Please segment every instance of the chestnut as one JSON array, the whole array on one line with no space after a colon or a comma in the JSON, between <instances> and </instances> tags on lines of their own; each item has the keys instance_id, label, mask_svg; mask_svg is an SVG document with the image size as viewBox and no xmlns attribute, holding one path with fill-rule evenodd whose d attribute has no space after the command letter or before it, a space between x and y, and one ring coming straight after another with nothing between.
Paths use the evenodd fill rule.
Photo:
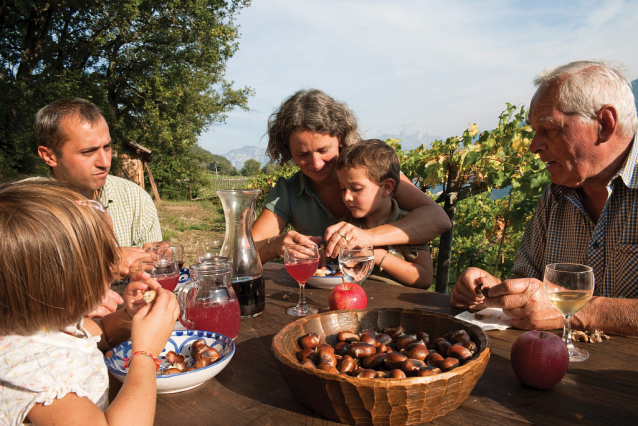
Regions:
<instances>
[{"instance_id":1,"label":"chestnut","mask_svg":"<svg viewBox=\"0 0 638 426\"><path fill-rule=\"evenodd\" d=\"M400 379L402 378L406 378L406 374L400 369L392 369L390 373L390 378Z\"/></svg>"},{"instance_id":2,"label":"chestnut","mask_svg":"<svg viewBox=\"0 0 638 426\"><path fill-rule=\"evenodd\" d=\"M166 353L165 357L167 361L171 364L180 363L178 364L183 364L185 360L185 356L181 354L177 354L177 353L173 351L170 351Z\"/></svg>"},{"instance_id":3,"label":"chestnut","mask_svg":"<svg viewBox=\"0 0 638 426\"><path fill-rule=\"evenodd\" d=\"M385 358L387 357L387 353L376 353L366 357L362 359L362 364L364 368L368 369L372 369L376 370L380 368L384 363Z\"/></svg>"},{"instance_id":4,"label":"chestnut","mask_svg":"<svg viewBox=\"0 0 638 426\"><path fill-rule=\"evenodd\" d=\"M423 377L437 374L441 372L442 371L438 368L434 367L421 367L417 372L417 377Z\"/></svg>"},{"instance_id":5,"label":"chestnut","mask_svg":"<svg viewBox=\"0 0 638 426\"><path fill-rule=\"evenodd\" d=\"M337 341L340 342L346 342L350 343L355 342L359 342L359 337L355 334L351 332L343 331L342 331L337 334Z\"/></svg>"},{"instance_id":6,"label":"chestnut","mask_svg":"<svg viewBox=\"0 0 638 426\"><path fill-rule=\"evenodd\" d=\"M357 342L350 344L348 348L348 354L354 358L363 358L370 355L376 353L376 349L373 345Z\"/></svg>"},{"instance_id":7,"label":"chestnut","mask_svg":"<svg viewBox=\"0 0 638 426\"><path fill-rule=\"evenodd\" d=\"M424 344L420 343L412 343L404 348L403 353L409 358L416 359L422 361L426 358L429 353L428 349Z\"/></svg>"},{"instance_id":8,"label":"chestnut","mask_svg":"<svg viewBox=\"0 0 638 426\"><path fill-rule=\"evenodd\" d=\"M442 363L444 359L442 355L438 353L430 353L425 359L427 366L432 367L440 368Z\"/></svg>"},{"instance_id":9,"label":"chestnut","mask_svg":"<svg viewBox=\"0 0 638 426\"><path fill-rule=\"evenodd\" d=\"M405 359L401 366L401 370L405 372L407 376L411 376L416 375L416 371L420 368L425 367L425 364L421 361L416 360L412 359Z\"/></svg>"},{"instance_id":10,"label":"chestnut","mask_svg":"<svg viewBox=\"0 0 638 426\"><path fill-rule=\"evenodd\" d=\"M398 353L394 352L387 355L384 362L386 368L390 370L396 369L400 369L403 363L407 358L405 355Z\"/></svg>"},{"instance_id":11,"label":"chestnut","mask_svg":"<svg viewBox=\"0 0 638 426\"><path fill-rule=\"evenodd\" d=\"M449 371L459 366L460 364L458 360L455 358L449 357L444 359L441 365L440 369L444 372Z\"/></svg>"},{"instance_id":12,"label":"chestnut","mask_svg":"<svg viewBox=\"0 0 638 426\"><path fill-rule=\"evenodd\" d=\"M324 364L326 363L317 365L317 368L321 370L325 371L329 373L335 374L339 374L339 372L336 368L335 366L328 364Z\"/></svg>"},{"instance_id":13,"label":"chestnut","mask_svg":"<svg viewBox=\"0 0 638 426\"><path fill-rule=\"evenodd\" d=\"M462 345L465 347L469 350L472 354L473 355L477 353L478 349L475 343L471 341L464 344Z\"/></svg>"},{"instance_id":14,"label":"chestnut","mask_svg":"<svg viewBox=\"0 0 638 426\"><path fill-rule=\"evenodd\" d=\"M472 358L472 353L465 347L457 344L452 346L448 349L447 356L452 357L463 363L467 361Z\"/></svg>"},{"instance_id":15,"label":"chestnut","mask_svg":"<svg viewBox=\"0 0 638 426\"><path fill-rule=\"evenodd\" d=\"M311 360L307 358L303 360L302 359L301 364L304 366L311 368L317 368L314 362Z\"/></svg>"},{"instance_id":16,"label":"chestnut","mask_svg":"<svg viewBox=\"0 0 638 426\"><path fill-rule=\"evenodd\" d=\"M416 335L412 334L408 335L399 336L396 340L397 347L400 351L401 350L408 346L409 344L414 343L417 341Z\"/></svg>"},{"instance_id":17,"label":"chestnut","mask_svg":"<svg viewBox=\"0 0 638 426\"><path fill-rule=\"evenodd\" d=\"M464 330L459 330L455 332L450 336L449 340L452 344L457 343L463 344L468 342L471 341L469 334Z\"/></svg>"},{"instance_id":18,"label":"chestnut","mask_svg":"<svg viewBox=\"0 0 638 426\"><path fill-rule=\"evenodd\" d=\"M191 357L193 357L194 358L196 353L200 351L202 349L208 346L205 340L203 339L198 339L192 343L190 351L191 353Z\"/></svg>"},{"instance_id":19,"label":"chestnut","mask_svg":"<svg viewBox=\"0 0 638 426\"><path fill-rule=\"evenodd\" d=\"M345 342L340 342L335 345L335 355L339 355L343 356L347 354L349 343Z\"/></svg>"},{"instance_id":20,"label":"chestnut","mask_svg":"<svg viewBox=\"0 0 638 426\"><path fill-rule=\"evenodd\" d=\"M393 341L392 337L385 333L380 333L375 336L375 340L380 343L386 345L386 346L392 343Z\"/></svg>"},{"instance_id":21,"label":"chestnut","mask_svg":"<svg viewBox=\"0 0 638 426\"><path fill-rule=\"evenodd\" d=\"M377 371L370 369L365 369L355 377L364 378L374 378L378 377Z\"/></svg>"},{"instance_id":22,"label":"chestnut","mask_svg":"<svg viewBox=\"0 0 638 426\"><path fill-rule=\"evenodd\" d=\"M334 353L331 352L327 350L322 350L317 353L316 358L316 363L319 364L328 364L333 366L337 366L337 361Z\"/></svg>"},{"instance_id":23,"label":"chestnut","mask_svg":"<svg viewBox=\"0 0 638 426\"><path fill-rule=\"evenodd\" d=\"M215 362L220 359L220 355L218 351L213 348L207 347L203 349L196 353L194 358L196 361L202 358L207 358L211 360L211 362Z\"/></svg>"},{"instance_id":24,"label":"chestnut","mask_svg":"<svg viewBox=\"0 0 638 426\"><path fill-rule=\"evenodd\" d=\"M310 333L306 335L305 335L300 338L300 345L302 348L306 348L313 349L319 344L320 340L317 333Z\"/></svg>"},{"instance_id":25,"label":"chestnut","mask_svg":"<svg viewBox=\"0 0 638 426\"><path fill-rule=\"evenodd\" d=\"M330 345L325 343L317 346L315 349L318 352L322 350L326 350L334 354L335 353L335 349Z\"/></svg>"},{"instance_id":26,"label":"chestnut","mask_svg":"<svg viewBox=\"0 0 638 426\"><path fill-rule=\"evenodd\" d=\"M377 342L376 348L376 352L379 353L386 353L387 351L387 346L386 346L382 344Z\"/></svg>"},{"instance_id":27,"label":"chestnut","mask_svg":"<svg viewBox=\"0 0 638 426\"><path fill-rule=\"evenodd\" d=\"M375 335L371 333L367 332L362 334L360 338L360 342L366 343L369 344L376 346L380 343L375 339Z\"/></svg>"},{"instance_id":28,"label":"chestnut","mask_svg":"<svg viewBox=\"0 0 638 426\"><path fill-rule=\"evenodd\" d=\"M388 327L383 330L383 333L385 333L391 337L394 340L405 333L405 331L403 327L399 325L400 326L392 327Z\"/></svg>"},{"instance_id":29,"label":"chestnut","mask_svg":"<svg viewBox=\"0 0 638 426\"><path fill-rule=\"evenodd\" d=\"M349 355L345 355L338 364L337 368L340 373L345 373L349 374L353 372L357 367L355 360L350 356Z\"/></svg>"},{"instance_id":30,"label":"chestnut","mask_svg":"<svg viewBox=\"0 0 638 426\"><path fill-rule=\"evenodd\" d=\"M205 367L213 363L213 361L209 358L200 358L200 359L195 361L194 365L193 365L195 369L199 369L200 368Z\"/></svg>"},{"instance_id":31,"label":"chestnut","mask_svg":"<svg viewBox=\"0 0 638 426\"><path fill-rule=\"evenodd\" d=\"M182 371L176 368L168 368L162 371L164 372L160 373L164 375L174 374L178 374L182 372Z\"/></svg>"},{"instance_id":32,"label":"chestnut","mask_svg":"<svg viewBox=\"0 0 638 426\"><path fill-rule=\"evenodd\" d=\"M296 355L299 361L302 362L306 359L313 361L311 362L315 362L316 353L313 349L307 348L297 352Z\"/></svg>"},{"instance_id":33,"label":"chestnut","mask_svg":"<svg viewBox=\"0 0 638 426\"><path fill-rule=\"evenodd\" d=\"M430 339L428 334L424 332L417 332L416 334L417 340L417 342L422 342L423 344L427 346L429 343Z\"/></svg>"},{"instance_id":34,"label":"chestnut","mask_svg":"<svg viewBox=\"0 0 638 426\"><path fill-rule=\"evenodd\" d=\"M446 341L439 341L437 344L438 348L438 352L443 355L446 355L449 349L452 345L450 342Z\"/></svg>"}]
</instances>

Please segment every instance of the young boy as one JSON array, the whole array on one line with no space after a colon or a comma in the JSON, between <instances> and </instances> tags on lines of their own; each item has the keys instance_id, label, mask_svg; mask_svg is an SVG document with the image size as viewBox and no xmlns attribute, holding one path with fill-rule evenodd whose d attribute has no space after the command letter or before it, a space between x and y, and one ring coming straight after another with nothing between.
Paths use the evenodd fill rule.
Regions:
<instances>
[{"instance_id":1,"label":"young boy","mask_svg":"<svg viewBox=\"0 0 638 426\"><path fill-rule=\"evenodd\" d=\"M339 156L336 168L344 202L351 212L350 223L363 229L368 229L399 220L409 212L401 210L392 195L396 190L400 180L400 167L398 158L392 148L380 140L365 140L342 149ZM371 277L384 281L399 282L408 286L426 289L430 287L433 273L431 256L426 245L398 245L400 246L374 247L375 257L375 268Z\"/></svg>"}]
</instances>

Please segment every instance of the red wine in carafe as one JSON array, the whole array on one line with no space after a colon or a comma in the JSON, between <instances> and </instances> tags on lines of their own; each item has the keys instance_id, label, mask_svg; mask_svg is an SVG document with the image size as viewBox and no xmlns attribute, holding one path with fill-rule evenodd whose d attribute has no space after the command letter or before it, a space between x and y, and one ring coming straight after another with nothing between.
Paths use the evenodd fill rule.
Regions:
<instances>
[{"instance_id":1,"label":"red wine in carafe","mask_svg":"<svg viewBox=\"0 0 638 426\"><path fill-rule=\"evenodd\" d=\"M255 276L232 276L232 285L238 299L242 318L247 318L254 317L262 313L265 307L265 282L262 274Z\"/></svg>"}]
</instances>

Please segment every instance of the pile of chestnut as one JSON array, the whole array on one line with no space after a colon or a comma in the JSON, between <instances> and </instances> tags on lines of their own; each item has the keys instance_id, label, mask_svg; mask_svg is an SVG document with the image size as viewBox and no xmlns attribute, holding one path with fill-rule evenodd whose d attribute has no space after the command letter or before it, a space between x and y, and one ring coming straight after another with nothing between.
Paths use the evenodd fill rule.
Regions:
<instances>
[{"instance_id":1,"label":"pile of chestnut","mask_svg":"<svg viewBox=\"0 0 638 426\"><path fill-rule=\"evenodd\" d=\"M451 370L469 361L478 352L477 347L465 330L460 330L448 333L431 341L427 333L406 334L402 326L385 328L382 332L367 330L360 334L344 331L338 333L336 337L337 343L334 347L326 343L321 344L319 336L315 333L304 335L298 340L302 349L296 355L301 364L310 368L316 368L331 373L363 378L399 378L428 376Z\"/></svg>"},{"instance_id":2,"label":"pile of chestnut","mask_svg":"<svg viewBox=\"0 0 638 426\"><path fill-rule=\"evenodd\" d=\"M219 352L214 348L209 347L204 339L199 339L194 341L190 350L193 362L189 364L184 355L171 351L166 353L165 358L170 364L167 368L159 373L164 375L181 373L190 371L205 367L219 360L220 356Z\"/></svg>"}]
</instances>

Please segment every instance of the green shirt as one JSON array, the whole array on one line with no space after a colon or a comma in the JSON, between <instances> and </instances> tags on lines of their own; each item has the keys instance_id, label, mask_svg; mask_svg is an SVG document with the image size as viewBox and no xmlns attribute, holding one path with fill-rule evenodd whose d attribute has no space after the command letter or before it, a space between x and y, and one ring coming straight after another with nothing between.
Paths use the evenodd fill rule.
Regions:
<instances>
[{"instance_id":1,"label":"green shirt","mask_svg":"<svg viewBox=\"0 0 638 426\"><path fill-rule=\"evenodd\" d=\"M307 236L324 236L326 228L339 222L324 206L318 196L311 187L307 177L300 171L288 179L280 178L275 186L269 193L266 200L265 208L271 211L293 227L298 232Z\"/></svg>"},{"instance_id":2,"label":"green shirt","mask_svg":"<svg viewBox=\"0 0 638 426\"><path fill-rule=\"evenodd\" d=\"M161 230L156 208L150 196L139 186L131 181L110 175L108 175L105 185L99 190L97 199L104 207L113 221L113 230L120 246L125 247L142 247L144 243L162 241Z\"/></svg>"}]
</instances>

